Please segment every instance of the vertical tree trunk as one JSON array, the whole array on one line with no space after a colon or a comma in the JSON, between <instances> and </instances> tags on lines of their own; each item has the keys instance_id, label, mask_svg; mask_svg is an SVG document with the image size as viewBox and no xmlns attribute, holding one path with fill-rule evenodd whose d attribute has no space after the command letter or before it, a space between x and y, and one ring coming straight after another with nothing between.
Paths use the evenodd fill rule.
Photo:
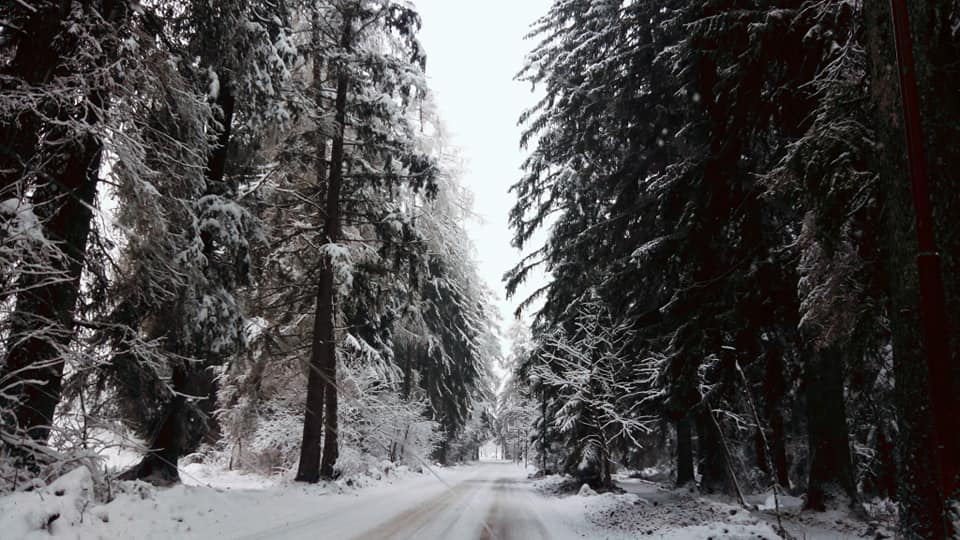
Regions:
<instances>
[{"instance_id":1,"label":"vertical tree trunk","mask_svg":"<svg viewBox=\"0 0 960 540\"><path fill-rule=\"evenodd\" d=\"M60 150L61 170L46 184L38 188L32 199L35 211L43 224L45 236L60 243L65 257L51 262L52 275L23 274L18 283L18 294L13 315L4 375L16 390L18 401L15 410L17 427L36 441L45 443L49 435L55 409L60 400L66 348L74 336L74 316L92 216L92 205L95 197L100 163L100 143L91 136L84 136L82 140L68 144Z\"/></svg>"},{"instance_id":2,"label":"vertical tree trunk","mask_svg":"<svg viewBox=\"0 0 960 540\"><path fill-rule=\"evenodd\" d=\"M540 392L541 426L540 439L541 463L541 471L546 475L548 466L547 461L548 444L547 437L548 422L547 421L547 402L545 388L541 385Z\"/></svg>"},{"instance_id":3,"label":"vertical tree trunk","mask_svg":"<svg viewBox=\"0 0 960 540\"><path fill-rule=\"evenodd\" d=\"M957 171L960 166L960 100L956 97L960 79L957 61L960 56L960 43L955 28L956 4L946 1L914 2L899 0L893 4L901 6L908 15L914 62L920 129L917 139L921 143L927 174L929 196L923 202L930 206L930 242L937 255L920 254L934 274L939 274L939 283L921 273L921 308L928 320L924 322L926 347L934 352L935 364L930 369L939 373L933 378L932 393L939 444L941 448L942 485L945 497L960 501L960 415L955 413L960 407L960 283L960 229L956 226L960 213L960 192L957 188Z\"/></svg>"},{"instance_id":4,"label":"vertical tree trunk","mask_svg":"<svg viewBox=\"0 0 960 540\"><path fill-rule=\"evenodd\" d=\"M892 21L888 1L868 0L864 5L866 43L871 81L870 88L877 129L877 139L884 150L875 153L873 167L878 172L885 201L885 223L887 272L890 283L890 313L894 362L895 392L899 436L897 442L898 466L899 536L903 538L946 538L945 507L939 479L937 442L934 428L929 380L920 328L919 299L919 277L915 259L918 249L907 168Z\"/></svg>"},{"instance_id":5,"label":"vertical tree trunk","mask_svg":"<svg viewBox=\"0 0 960 540\"><path fill-rule=\"evenodd\" d=\"M857 498L845 410L842 356L837 348L832 347L812 353L806 369L808 439L810 463L807 492L806 509L825 510L829 488L834 486L842 490L853 502Z\"/></svg>"},{"instance_id":6,"label":"vertical tree trunk","mask_svg":"<svg viewBox=\"0 0 960 540\"><path fill-rule=\"evenodd\" d=\"M324 301L323 324L323 370L326 387L325 397L324 436L323 454L320 473L323 478L333 478L335 464L338 457L338 408L337 365L335 331L335 296L332 261L328 256L321 278L321 294L317 296ZM349 81L346 69L341 66L338 81L336 107L337 135L333 143L330 178L327 199L327 240L332 243L339 241L340 229L340 212L339 205L344 157L344 128L346 121L346 101ZM348 46L351 20L345 21L344 38L344 46Z\"/></svg>"},{"instance_id":7,"label":"vertical tree trunk","mask_svg":"<svg viewBox=\"0 0 960 540\"><path fill-rule=\"evenodd\" d=\"M689 415L685 415L676 422L677 450L677 475L676 484L678 487L683 486L690 482L694 481L693 452L691 419Z\"/></svg>"},{"instance_id":8,"label":"vertical tree trunk","mask_svg":"<svg viewBox=\"0 0 960 540\"><path fill-rule=\"evenodd\" d=\"M217 105L222 115L218 132L218 143L209 156L206 175L209 182L214 183L222 183L225 178L226 167L230 141L232 136L232 127L235 105L235 98L232 83L226 75L221 75L220 93L217 98Z\"/></svg>"},{"instance_id":9,"label":"vertical tree trunk","mask_svg":"<svg viewBox=\"0 0 960 540\"><path fill-rule=\"evenodd\" d=\"M730 485L727 478L726 464L719 433L713 420L709 415L713 415L711 411L706 410L699 413L697 417L698 442L697 446L698 464L697 469L701 476L700 489L706 493L731 493Z\"/></svg>"},{"instance_id":10,"label":"vertical tree trunk","mask_svg":"<svg viewBox=\"0 0 960 540\"><path fill-rule=\"evenodd\" d=\"M765 366L764 391L767 410L766 416L769 423L771 433L769 439L771 456L770 456L774 469L773 473L777 482L784 488L790 488L788 463L786 453L786 436L782 409L782 398L786 391L783 360L780 349L767 352Z\"/></svg>"},{"instance_id":11,"label":"vertical tree trunk","mask_svg":"<svg viewBox=\"0 0 960 540\"><path fill-rule=\"evenodd\" d=\"M778 408L772 408L769 414L769 418L771 429L771 436L770 440L773 465L775 469L775 476L778 484L785 488L790 488L789 471L789 466L786 453L786 436L783 416Z\"/></svg>"},{"instance_id":12,"label":"vertical tree trunk","mask_svg":"<svg viewBox=\"0 0 960 540\"><path fill-rule=\"evenodd\" d=\"M888 498L895 501L897 497L897 489L896 466L894 452L894 445L889 439L883 426L878 426L879 431L878 435L876 448L879 464L879 471L876 486L877 491L880 496Z\"/></svg>"},{"instance_id":13,"label":"vertical tree trunk","mask_svg":"<svg viewBox=\"0 0 960 540\"><path fill-rule=\"evenodd\" d=\"M42 156L43 168L34 178L43 183L33 186L32 205L42 225L44 237L59 243L64 257L49 262L49 274L22 273L17 284L17 296L8 339L6 360L0 372L0 379L14 394L12 430L20 430L35 441L46 442L60 398L66 348L74 337L74 315L79 292L80 277L84 266L100 165L102 145L93 134L71 132L67 127L49 126L46 140L57 143L44 147L40 138L41 124L38 116L29 110L0 124L0 197L22 196L29 191L28 178L34 177L26 163ZM57 70L66 71L62 59L76 45L71 37L55 38L63 35L62 23L73 7L72 2L51 2L33 9L24 35L17 35L17 52L4 73L29 84L41 86L49 82ZM62 110L62 120L81 120L90 125L99 123L96 113L107 101L100 91L94 90L85 97L90 107ZM99 10L109 20L117 20L123 15L121 6L105 0Z\"/></svg>"},{"instance_id":14,"label":"vertical tree trunk","mask_svg":"<svg viewBox=\"0 0 960 540\"><path fill-rule=\"evenodd\" d=\"M320 355L322 347L321 337L323 330L323 300L318 287L312 335L311 354L308 365L306 407L300 457L295 481L314 483L319 481L319 466L322 450L323 417L326 385L323 379L323 361ZM324 109L323 92L323 71L322 60L319 55L321 50L320 33L320 17L319 10L315 9L312 18L313 69L314 101L318 112ZM326 139L317 121L315 140L315 165L318 186L326 182Z\"/></svg>"},{"instance_id":15,"label":"vertical tree trunk","mask_svg":"<svg viewBox=\"0 0 960 540\"><path fill-rule=\"evenodd\" d=\"M71 2L61 1L32 4L13 5L12 10L33 8L23 27L23 33L14 33L12 37L15 41L16 53L2 73L11 78L0 85L15 85L18 80L32 86L41 86L49 82L62 61L63 43L55 38L61 31L64 20L70 13ZM18 190L12 189L24 180L27 172L26 164L31 161L37 149L41 127L39 116L31 110L23 110L19 115L2 119L0 123L0 194L4 199L25 194L28 186L20 185Z\"/></svg>"},{"instance_id":16,"label":"vertical tree trunk","mask_svg":"<svg viewBox=\"0 0 960 540\"><path fill-rule=\"evenodd\" d=\"M174 390L174 394L165 409L156 433L152 438L148 452L137 465L123 474L121 478L131 480L138 479L147 481L155 485L165 486L180 482L178 460L181 455L185 434L184 415L187 403L185 395L190 392L190 378L187 366L177 364L173 369L171 384Z\"/></svg>"},{"instance_id":17,"label":"vertical tree trunk","mask_svg":"<svg viewBox=\"0 0 960 540\"><path fill-rule=\"evenodd\" d=\"M320 271L308 386L307 409L305 417L303 445L297 480L315 483L319 477L332 478L338 454L337 421L337 369L335 323L335 286L333 262L328 253L324 254ZM340 235L340 196L343 178L347 94L349 85L349 76L346 66L340 64L338 68L336 102L335 106L336 134L333 139L331 161L325 204L326 214L324 233L326 245L337 243ZM348 50L352 40L351 33L352 17L345 13L340 46ZM318 465L312 458L318 450L320 431L319 421L322 402L323 444L321 461Z\"/></svg>"},{"instance_id":18,"label":"vertical tree trunk","mask_svg":"<svg viewBox=\"0 0 960 540\"><path fill-rule=\"evenodd\" d=\"M324 382L320 352L322 347L321 338L321 298L318 293L313 330L313 337L310 361L308 367L308 383L304 426L298 470L295 479L296 481L312 483L318 482L320 477L319 468L321 453L323 422L324 395L326 386Z\"/></svg>"},{"instance_id":19,"label":"vertical tree trunk","mask_svg":"<svg viewBox=\"0 0 960 540\"><path fill-rule=\"evenodd\" d=\"M139 464L124 475L128 477L146 480L159 486L180 482L177 466L180 457L196 450L202 441L215 442L220 431L215 419L217 383L214 372L201 366L177 366L173 370L172 385L173 395L163 414L160 427L149 444L149 450ZM218 140L209 157L206 172L208 191L221 189L215 186L224 182L229 145L231 140L235 99L230 81L224 76L216 103L223 115L219 125L211 128L218 130ZM184 395L202 397L195 406L205 423L203 437L187 437L187 425L192 415ZM210 257L214 246L209 238L202 238L204 255Z\"/></svg>"}]
</instances>

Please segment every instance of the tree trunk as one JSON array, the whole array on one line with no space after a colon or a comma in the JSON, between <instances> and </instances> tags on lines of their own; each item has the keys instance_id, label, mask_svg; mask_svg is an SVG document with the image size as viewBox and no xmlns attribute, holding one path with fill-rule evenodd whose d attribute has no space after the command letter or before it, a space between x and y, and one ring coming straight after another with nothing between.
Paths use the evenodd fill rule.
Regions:
<instances>
[{"instance_id":1,"label":"tree trunk","mask_svg":"<svg viewBox=\"0 0 960 540\"><path fill-rule=\"evenodd\" d=\"M854 502L857 498L845 410L842 356L837 348L832 347L812 353L806 369L808 440L810 464L805 508L824 511L831 486L839 488Z\"/></svg>"},{"instance_id":2,"label":"tree trunk","mask_svg":"<svg viewBox=\"0 0 960 540\"><path fill-rule=\"evenodd\" d=\"M764 390L767 412L766 416L769 423L771 433L769 439L772 465L776 469L772 472L780 486L786 488L790 487L788 462L786 454L786 436L783 415L781 409L783 396L786 391L783 360L780 350L776 349L767 353L765 365Z\"/></svg>"},{"instance_id":3,"label":"tree trunk","mask_svg":"<svg viewBox=\"0 0 960 540\"><path fill-rule=\"evenodd\" d=\"M14 312L11 316L6 360L0 372L0 379L14 394L12 426L35 441L46 442L60 398L66 348L74 337L74 317L90 228L101 159L102 143L90 133L76 133L59 126L48 126L47 140L56 143L44 148L39 136L42 127L38 116L31 111L25 111L17 117L0 125L0 198L22 197L33 187L32 205L42 225L44 237L59 243L64 257L52 260L47 274L22 273L18 280ZM75 44L71 36L63 36L63 22L73 8L72 2L53 2L32 8L23 35L17 34L17 52L4 71L15 80L42 87L60 70L66 75L63 57ZM80 119L91 126L100 122L95 113L107 100L97 89L85 97L90 106L63 110L61 120ZM99 8L109 22L123 17L122 6L106 0ZM43 163L44 171L31 171L28 164L31 160ZM34 186L27 185L28 179L40 179L42 183Z\"/></svg>"},{"instance_id":4,"label":"tree trunk","mask_svg":"<svg viewBox=\"0 0 960 540\"><path fill-rule=\"evenodd\" d=\"M101 147L99 141L88 135L61 150L62 168L48 183L38 188L32 199L35 211L43 224L44 234L47 238L60 242L64 257L50 262L52 275L24 273L19 280L15 311L13 315L4 375L17 390L18 403L15 407L16 426L35 441L47 442L55 410L60 400L66 348L74 336L74 316L79 290L79 283L84 264L98 177Z\"/></svg>"},{"instance_id":5,"label":"tree trunk","mask_svg":"<svg viewBox=\"0 0 960 540\"><path fill-rule=\"evenodd\" d=\"M209 156L206 175L208 180L212 183L223 183L225 176L227 159L232 133L232 126L235 104L235 98L231 81L225 74L220 76L221 83L220 92L217 98L217 104L222 116L218 129L218 143Z\"/></svg>"},{"instance_id":6,"label":"tree trunk","mask_svg":"<svg viewBox=\"0 0 960 540\"><path fill-rule=\"evenodd\" d=\"M333 478L335 465L338 455L337 367L335 325L335 286L333 262L328 253L324 254L320 271L308 386L307 411L305 417L303 445L297 480L315 483L319 477ZM349 85L349 75L345 66L341 64L338 68L336 104L336 134L333 139L331 162L325 203L326 215L324 234L327 245L337 243L340 235L340 196L343 178L347 94ZM341 45L348 50L352 40L351 34L352 16L345 15ZM320 466L314 460L314 452L319 452L320 426L321 411L323 420L323 445ZM324 410L320 411L320 402Z\"/></svg>"},{"instance_id":7,"label":"tree trunk","mask_svg":"<svg viewBox=\"0 0 960 540\"><path fill-rule=\"evenodd\" d=\"M693 459L692 428L689 415L685 415L676 422L677 448L677 474L676 485L679 487L695 480L694 474Z\"/></svg>"},{"instance_id":8,"label":"tree trunk","mask_svg":"<svg viewBox=\"0 0 960 540\"><path fill-rule=\"evenodd\" d=\"M302 482L315 483L319 481L319 468L321 453L325 385L320 352L322 347L321 338L321 311L322 299L318 293L316 307L311 354L308 370L308 383L304 427L299 464L295 480Z\"/></svg>"},{"instance_id":9,"label":"tree trunk","mask_svg":"<svg viewBox=\"0 0 960 540\"><path fill-rule=\"evenodd\" d=\"M925 341L943 340L937 353L938 371L932 390L941 455L943 494L957 501L960 497L960 417L956 412L960 407L960 289L960 229L956 226L960 213L960 192L957 188L957 171L960 166L960 100L957 96L960 80L957 61L960 56L960 44L951 15L957 11L955 5L947 1L906 2L911 30L923 141L928 175L929 199L932 203L932 233L939 256L932 260L938 261L942 289L931 305L920 301L924 311L943 310L936 315L944 320L927 326L932 335L925 336Z\"/></svg>"},{"instance_id":10,"label":"tree trunk","mask_svg":"<svg viewBox=\"0 0 960 540\"><path fill-rule=\"evenodd\" d=\"M612 489L613 485L612 478L612 467L608 449L604 443L600 463L601 467L600 478L601 487L607 490Z\"/></svg>"},{"instance_id":11,"label":"tree trunk","mask_svg":"<svg viewBox=\"0 0 960 540\"><path fill-rule=\"evenodd\" d=\"M188 367L176 364L172 374L172 385L174 393L163 414L163 418L156 433L151 442L149 451L136 466L124 473L120 478L128 480L144 480L159 486L167 486L180 482L178 460L181 455L185 433L183 420L186 409L186 395L190 389Z\"/></svg>"},{"instance_id":12,"label":"tree trunk","mask_svg":"<svg viewBox=\"0 0 960 540\"><path fill-rule=\"evenodd\" d=\"M541 386L540 398L541 398L541 435L540 439L541 445L541 470L545 475L547 472L547 452L548 448L547 437L547 430L548 426L547 421L547 404L545 388Z\"/></svg>"},{"instance_id":13,"label":"tree trunk","mask_svg":"<svg viewBox=\"0 0 960 540\"><path fill-rule=\"evenodd\" d=\"M172 381L173 396L163 415L160 428L149 445L148 453L138 465L126 473L131 478L142 479L158 485L168 485L179 481L177 466L179 457L195 451L202 442L214 443L218 440L219 428L215 418L217 385L214 371L196 366L175 366ZM218 126L211 127L218 132L217 144L210 153L206 173L208 193L221 189L215 186L224 183L229 145L231 138L235 99L230 81L225 76L216 103L223 115ZM202 425L194 427L200 431L189 432L188 424L191 420L191 413L184 395L200 397L193 414L199 415ZM210 239L202 237L204 256L212 257L214 247Z\"/></svg>"},{"instance_id":14,"label":"tree trunk","mask_svg":"<svg viewBox=\"0 0 960 540\"><path fill-rule=\"evenodd\" d=\"M720 435L713 420L708 416L712 414L708 405L706 410L700 412L697 419L698 439L697 451L698 457L698 465L697 469L701 476L700 489L705 493L730 493L731 489L727 477L726 462L724 456Z\"/></svg>"},{"instance_id":15,"label":"tree trunk","mask_svg":"<svg viewBox=\"0 0 960 540\"><path fill-rule=\"evenodd\" d=\"M924 344L921 338L919 304L919 278L916 260L918 247L907 166L893 30L888 1L868 0L864 5L865 31L871 81L870 88L877 129L877 140L885 150L874 153L872 168L880 174L880 191L885 198L886 268L890 284L890 316L895 378L895 399L899 436L897 442L899 473L898 491L899 515L898 535L903 538L946 538L945 505L939 479L938 454Z\"/></svg>"},{"instance_id":16,"label":"tree trunk","mask_svg":"<svg viewBox=\"0 0 960 540\"><path fill-rule=\"evenodd\" d=\"M897 489L896 466L894 452L894 445L884 431L883 427L879 427L876 450L879 463L879 470L876 485L877 493L882 497L886 497L892 500L896 500L897 496Z\"/></svg>"},{"instance_id":17,"label":"tree trunk","mask_svg":"<svg viewBox=\"0 0 960 540\"><path fill-rule=\"evenodd\" d=\"M447 463L447 456L448 440L445 438L438 446L435 454L437 459L438 463L445 466ZM501 456L501 459L506 459L506 456Z\"/></svg>"},{"instance_id":18,"label":"tree trunk","mask_svg":"<svg viewBox=\"0 0 960 540\"><path fill-rule=\"evenodd\" d=\"M23 33L14 33L12 38L16 41L16 53L3 71L3 75L10 76L9 81L1 84L14 86L18 80L29 85L40 87L48 83L62 62L63 43L55 38L61 32L64 20L70 13L71 1L37 3L23 26ZM0 194L4 199L22 196L27 192L27 186L20 185L28 172L27 164L34 158L41 129L40 117L31 110L24 110L17 116L4 119L0 124ZM14 4L10 10L29 8Z\"/></svg>"}]
</instances>

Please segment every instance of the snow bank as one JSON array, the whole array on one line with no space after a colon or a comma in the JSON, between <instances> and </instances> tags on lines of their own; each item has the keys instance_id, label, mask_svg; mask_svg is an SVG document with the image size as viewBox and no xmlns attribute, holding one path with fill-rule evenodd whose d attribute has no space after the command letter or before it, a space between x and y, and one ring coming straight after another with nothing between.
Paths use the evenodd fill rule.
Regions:
<instances>
[{"instance_id":1,"label":"snow bank","mask_svg":"<svg viewBox=\"0 0 960 540\"><path fill-rule=\"evenodd\" d=\"M325 512L336 514L338 510L352 508L372 515L378 512L388 513L410 502L411 490L422 489L426 493L446 489L445 485L430 474L415 473L407 467L383 463L379 471L380 481L368 477L364 482L366 489L356 489L357 481L309 485L289 482L279 476L267 477L228 470L211 463L191 463L180 468L183 484L160 489L140 481L111 482L105 489L110 502L100 504L94 496L94 483L91 471L84 467L77 468L47 486L28 492L18 492L0 497L0 539L32 540L39 539L114 539L161 540L195 538L236 538L261 530L269 532L272 526L290 526L313 516L321 509ZM377 509L367 509L357 498L378 498ZM459 478L470 472L444 469L444 478ZM356 519L357 526L368 525L363 519Z\"/></svg>"},{"instance_id":2,"label":"snow bank","mask_svg":"<svg viewBox=\"0 0 960 540\"><path fill-rule=\"evenodd\" d=\"M0 529L4 538L28 539L37 538L62 538L75 537L72 531L79 524L99 519L94 508L93 480L90 470L85 467L78 467L47 486L28 492L17 492L0 498Z\"/></svg>"},{"instance_id":3,"label":"snow bank","mask_svg":"<svg viewBox=\"0 0 960 540\"><path fill-rule=\"evenodd\" d=\"M280 476L269 477L241 472L236 470L227 470L221 467L204 463L193 463L182 466L180 474L182 482L189 486L202 486L225 490L260 490L278 486L280 482Z\"/></svg>"},{"instance_id":4,"label":"snow bank","mask_svg":"<svg viewBox=\"0 0 960 540\"><path fill-rule=\"evenodd\" d=\"M795 497L781 493L778 495L779 499L779 507L780 511L789 510L798 510L803 508L803 498ZM762 503L758 504L758 509L764 511L775 511L777 508L777 502L772 491L765 496Z\"/></svg>"},{"instance_id":5,"label":"snow bank","mask_svg":"<svg viewBox=\"0 0 960 540\"><path fill-rule=\"evenodd\" d=\"M618 475L617 484L626 491L622 494L609 493L597 494L583 486L574 496L569 486L571 479L558 476L547 477L537 482L537 489L553 496L557 516L579 532L581 537L611 540L650 538L673 540L746 540L777 539L773 494L767 491L747 498L758 506L758 511L750 511L719 497L700 495L695 488L675 488L629 475ZM813 540L854 539L871 539L878 536L891 537L883 524L869 523L858 520L845 510L821 513L802 511L802 499L782 494L780 500L783 522L788 531L796 537Z\"/></svg>"},{"instance_id":6,"label":"snow bank","mask_svg":"<svg viewBox=\"0 0 960 540\"><path fill-rule=\"evenodd\" d=\"M596 496L597 492L591 488L588 484L584 483L581 487L578 492L578 496L583 497Z\"/></svg>"}]
</instances>

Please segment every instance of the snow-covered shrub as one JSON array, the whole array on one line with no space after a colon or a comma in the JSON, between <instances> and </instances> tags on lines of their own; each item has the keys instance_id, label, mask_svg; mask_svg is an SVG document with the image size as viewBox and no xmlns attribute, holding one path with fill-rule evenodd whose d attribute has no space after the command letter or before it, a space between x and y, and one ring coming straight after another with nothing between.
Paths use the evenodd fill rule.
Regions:
<instances>
[{"instance_id":1,"label":"snow-covered shrub","mask_svg":"<svg viewBox=\"0 0 960 540\"><path fill-rule=\"evenodd\" d=\"M23 538L41 535L59 536L68 534L69 529L86 519L91 519L90 511L95 504L94 480L90 470L86 466L77 467L58 478L48 485L29 492L19 492L0 498L0 530L5 538Z\"/></svg>"},{"instance_id":2,"label":"snow-covered shrub","mask_svg":"<svg viewBox=\"0 0 960 540\"><path fill-rule=\"evenodd\" d=\"M439 424L426 418L427 404L417 400L404 399L393 389L392 385L384 383L386 373L375 367L348 365L342 370L341 389L340 428L341 447L354 449L361 458L348 463L342 450L336 469L344 476L355 476L375 471L384 460L415 466L425 461L442 438Z\"/></svg>"},{"instance_id":3,"label":"snow-covered shrub","mask_svg":"<svg viewBox=\"0 0 960 540\"><path fill-rule=\"evenodd\" d=\"M566 441L569 449L564 466L565 471L601 487L611 486L612 447L623 442L640 446L637 437L650 432L653 419L640 409L641 382L634 371L637 367L627 353L627 345L632 337L629 323L614 323L610 315L600 303L589 300L580 305L573 332L559 331L548 339L541 352L548 361L533 368L531 375L558 395L561 404L555 414L554 425Z\"/></svg>"},{"instance_id":4,"label":"snow-covered shrub","mask_svg":"<svg viewBox=\"0 0 960 540\"><path fill-rule=\"evenodd\" d=\"M346 354L338 371L339 405L339 454L336 470L340 476L350 478L380 474L384 469L384 462L408 465L415 468L427 459L442 437L438 424L426 418L427 404L419 400L403 399L397 392L394 373L386 366L370 359ZM273 362L267 367L256 362L245 367L247 377L237 382L226 376L220 395L222 409L218 414L223 430L228 466L268 474L292 472L298 463L303 426L303 412L306 396L306 377L294 361Z\"/></svg>"}]
</instances>

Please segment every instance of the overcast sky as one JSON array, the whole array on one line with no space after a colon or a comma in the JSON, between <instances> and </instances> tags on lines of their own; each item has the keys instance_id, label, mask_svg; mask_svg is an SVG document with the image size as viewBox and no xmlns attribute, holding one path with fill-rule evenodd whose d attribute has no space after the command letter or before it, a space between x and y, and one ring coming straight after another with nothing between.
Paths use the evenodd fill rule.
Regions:
<instances>
[{"instance_id":1,"label":"overcast sky","mask_svg":"<svg viewBox=\"0 0 960 540\"><path fill-rule=\"evenodd\" d=\"M531 278L529 285L508 303L505 298L501 276L519 261L520 254L510 246L511 235L506 218L515 198L507 190L519 177L523 155L519 148L520 131L516 124L520 113L534 103L535 98L528 85L513 80L534 42L523 39L531 23L547 12L551 2L547 0L414 0L424 22L420 37L427 54L427 75L438 102L438 106L454 145L460 148L466 167L464 182L475 194L475 209L482 219L468 228L476 247L481 276L497 295L505 332L517 304L530 292L543 284L542 276Z\"/></svg>"}]
</instances>

